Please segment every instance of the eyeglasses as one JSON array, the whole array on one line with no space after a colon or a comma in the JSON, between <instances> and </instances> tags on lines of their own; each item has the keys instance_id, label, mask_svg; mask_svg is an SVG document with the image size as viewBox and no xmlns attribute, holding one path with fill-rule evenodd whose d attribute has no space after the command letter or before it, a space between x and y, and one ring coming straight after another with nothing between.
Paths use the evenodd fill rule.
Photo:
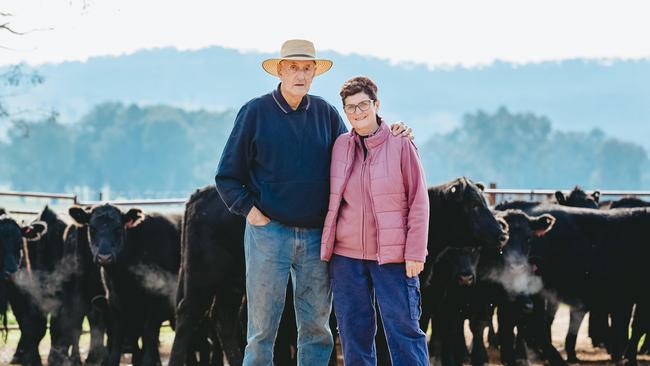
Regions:
<instances>
[{"instance_id":1,"label":"eyeglasses","mask_svg":"<svg viewBox=\"0 0 650 366\"><path fill-rule=\"evenodd\" d=\"M347 104L343 106L344 108L345 113L349 114L353 114L355 113L357 108L362 112L363 112L367 111L370 107L373 102L374 104L374 100L366 100L354 105L356 104Z\"/></svg>"}]
</instances>

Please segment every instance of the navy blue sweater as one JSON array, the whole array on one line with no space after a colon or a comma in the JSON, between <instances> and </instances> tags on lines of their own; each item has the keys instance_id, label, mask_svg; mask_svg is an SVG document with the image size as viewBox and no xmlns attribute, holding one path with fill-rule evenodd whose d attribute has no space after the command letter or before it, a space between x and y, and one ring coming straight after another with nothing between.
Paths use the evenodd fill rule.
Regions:
<instances>
[{"instance_id":1,"label":"navy blue sweater","mask_svg":"<svg viewBox=\"0 0 650 366\"><path fill-rule=\"evenodd\" d=\"M217 190L231 212L245 217L254 205L267 216L286 225L302 227L322 227L328 206L330 157L333 144L338 136L348 130L335 108L319 96L305 95L296 111L292 110L277 87L275 91L247 102L239 111L233 129L222 154L215 178Z\"/></svg>"}]
</instances>

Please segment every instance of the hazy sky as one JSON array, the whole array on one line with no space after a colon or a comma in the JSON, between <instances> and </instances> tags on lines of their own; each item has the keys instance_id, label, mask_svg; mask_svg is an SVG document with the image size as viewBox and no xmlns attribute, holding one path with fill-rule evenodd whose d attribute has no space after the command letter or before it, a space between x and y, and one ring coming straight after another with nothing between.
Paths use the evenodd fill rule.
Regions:
<instances>
[{"instance_id":1,"label":"hazy sky","mask_svg":"<svg viewBox=\"0 0 650 366\"><path fill-rule=\"evenodd\" d=\"M0 24L8 23L14 30L28 33L19 37L0 29L0 65L24 61L34 63L82 60L95 55L111 55L133 52L141 48L174 46L180 49L195 49L215 45L246 50L277 52L283 40L293 38L306 38L315 41L317 49L373 55L397 61L425 62L431 65L448 64L476 65L488 63L496 59L518 62L524 62L582 57L593 58L637 58L650 57L650 1L549 0L537 1L516 0L440 1L427 0L371 1L341 0L315 1L230 1L100 0L1 0L0 13L9 13L13 16L0 16Z\"/></svg>"}]
</instances>

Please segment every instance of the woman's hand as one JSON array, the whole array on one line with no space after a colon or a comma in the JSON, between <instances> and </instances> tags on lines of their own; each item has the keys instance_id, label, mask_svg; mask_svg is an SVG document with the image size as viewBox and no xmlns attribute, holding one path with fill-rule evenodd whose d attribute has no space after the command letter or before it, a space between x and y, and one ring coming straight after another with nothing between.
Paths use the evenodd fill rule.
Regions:
<instances>
[{"instance_id":1,"label":"woman's hand","mask_svg":"<svg viewBox=\"0 0 650 366\"><path fill-rule=\"evenodd\" d=\"M254 206L253 206L249 212L246 218L249 224L253 225L254 226L263 226L269 223L270 219L266 216L258 209Z\"/></svg>"},{"instance_id":2,"label":"woman's hand","mask_svg":"<svg viewBox=\"0 0 650 366\"><path fill-rule=\"evenodd\" d=\"M405 262L406 272L407 277L411 278L412 277L416 276L421 272L422 272L424 266L424 262L406 260Z\"/></svg>"},{"instance_id":3,"label":"woman's hand","mask_svg":"<svg viewBox=\"0 0 650 366\"><path fill-rule=\"evenodd\" d=\"M412 129L405 125L405 123L400 121L401 122L393 123L390 127L393 135L398 136L396 135L400 135L403 137L407 137L411 140L414 140L414 136L412 133Z\"/></svg>"}]
</instances>

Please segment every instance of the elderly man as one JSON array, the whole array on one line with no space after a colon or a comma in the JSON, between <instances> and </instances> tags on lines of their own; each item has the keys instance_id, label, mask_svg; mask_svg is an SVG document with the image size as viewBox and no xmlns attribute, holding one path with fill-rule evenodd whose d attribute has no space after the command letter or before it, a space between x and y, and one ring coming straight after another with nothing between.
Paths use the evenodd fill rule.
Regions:
<instances>
[{"instance_id":1,"label":"elderly man","mask_svg":"<svg viewBox=\"0 0 650 366\"><path fill-rule=\"evenodd\" d=\"M320 97L307 94L314 77L331 69L332 61L317 58L313 44L304 40L289 40L282 45L280 57L266 60L261 64L265 71L280 78L280 85L269 93L251 100L240 109L230 136L221 157L215 179L218 192L232 213L246 217L245 241L246 289L248 305L247 345L245 350L244 365L272 365L273 347L284 305L285 295L289 274L292 278L298 333L298 365L327 365L333 345L329 319L331 309L331 291L326 263L320 260L320 245L322 228L328 205L330 154L334 140L347 129L335 108ZM393 126L394 134L409 135L409 130L399 123Z\"/></svg>"}]
</instances>

